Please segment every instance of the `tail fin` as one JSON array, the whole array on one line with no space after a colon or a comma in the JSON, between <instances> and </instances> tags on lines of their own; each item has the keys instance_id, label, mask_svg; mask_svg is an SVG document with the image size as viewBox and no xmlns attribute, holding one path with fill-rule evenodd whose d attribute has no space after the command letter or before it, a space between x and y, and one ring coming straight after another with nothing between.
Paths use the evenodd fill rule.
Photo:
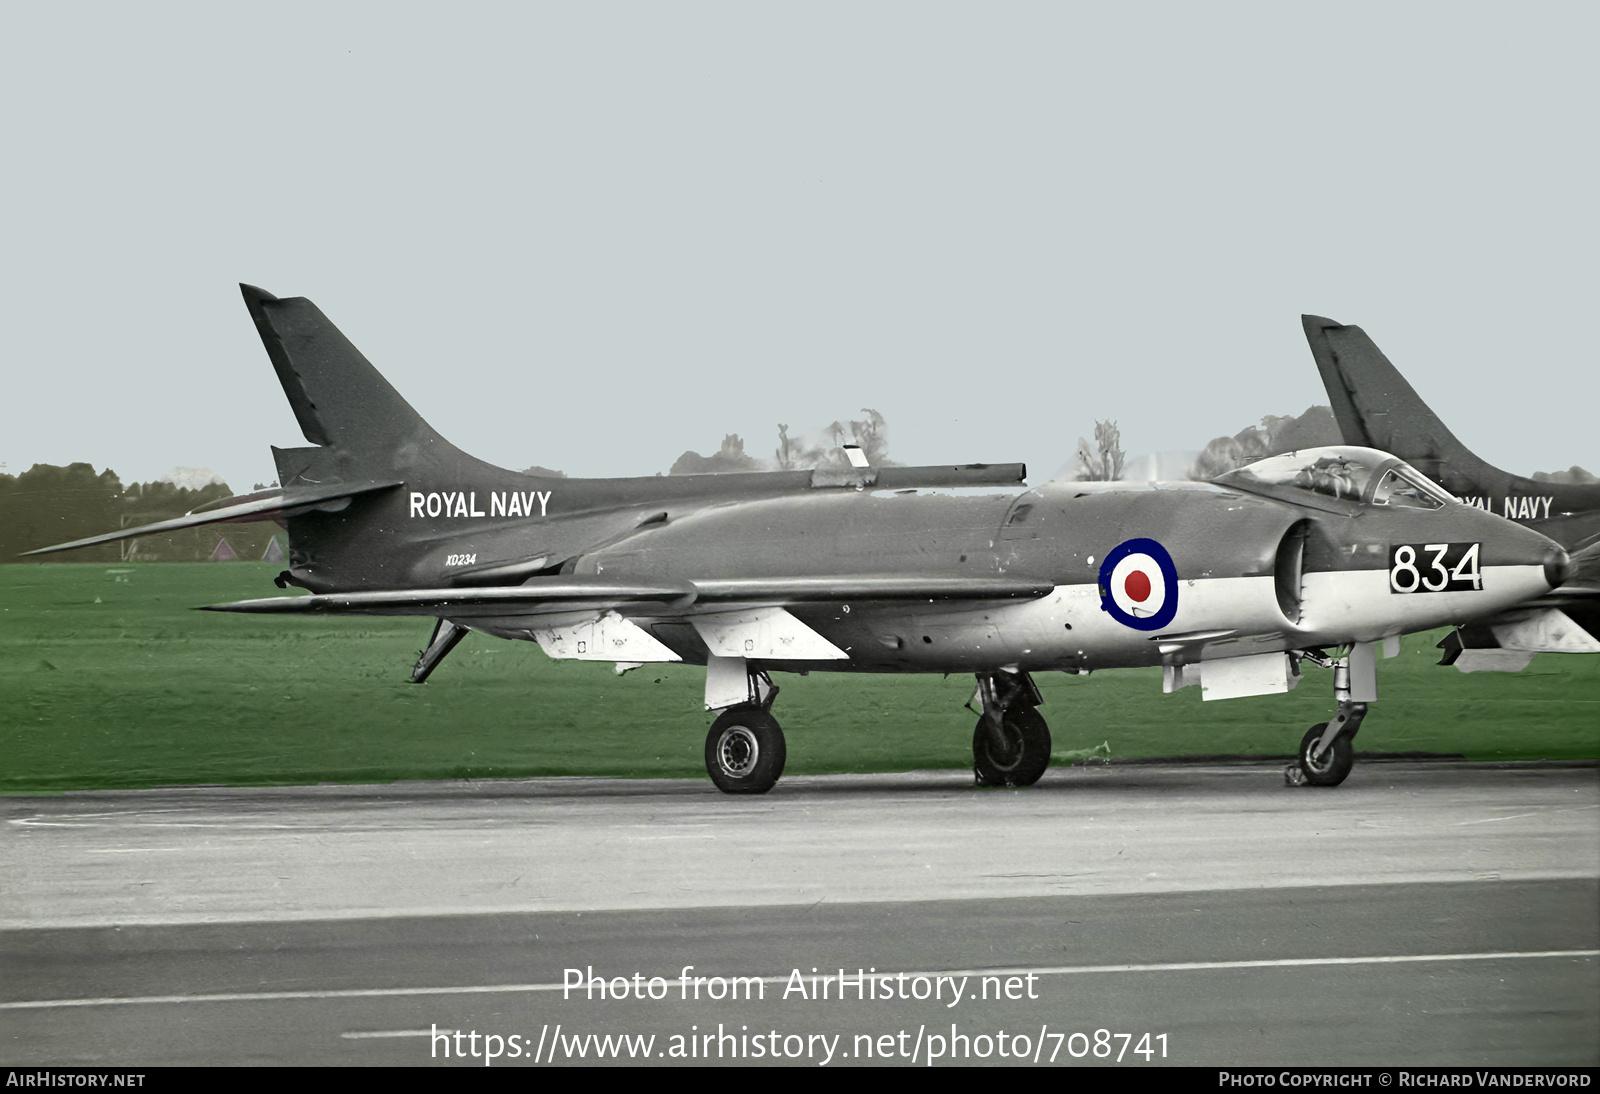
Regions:
<instances>
[{"instance_id":1,"label":"tail fin","mask_svg":"<svg viewBox=\"0 0 1600 1094\"><path fill-rule=\"evenodd\" d=\"M1466 448L1446 427L1362 329L1317 316L1302 315L1304 331L1323 380L1337 422L1346 443L1379 449L1400 456L1459 496L1503 494L1515 484L1526 481L1491 466Z\"/></svg>"},{"instance_id":2,"label":"tail fin","mask_svg":"<svg viewBox=\"0 0 1600 1094\"><path fill-rule=\"evenodd\" d=\"M433 430L350 341L309 299L301 298L280 299L254 286L240 285L242 295L305 438L314 445L340 450L351 470L370 471L377 462L387 471L401 470L443 455L461 455Z\"/></svg>"},{"instance_id":3,"label":"tail fin","mask_svg":"<svg viewBox=\"0 0 1600 1094\"><path fill-rule=\"evenodd\" d=\"M279 299L258 288L241 284L242 295L287 398L310 447L274 448L289 539L289 570L278 580L316 590L385 587L427 554L426 547L396 536L406 525L405 496L395 489L410 483L488 483L511 475L461 452L438 434L314 304L303 298ZM300 503L302 498L332 496L327 504ZM414 534L438 531L432 526L406 529Z\"/></svg>"}]
</instances>

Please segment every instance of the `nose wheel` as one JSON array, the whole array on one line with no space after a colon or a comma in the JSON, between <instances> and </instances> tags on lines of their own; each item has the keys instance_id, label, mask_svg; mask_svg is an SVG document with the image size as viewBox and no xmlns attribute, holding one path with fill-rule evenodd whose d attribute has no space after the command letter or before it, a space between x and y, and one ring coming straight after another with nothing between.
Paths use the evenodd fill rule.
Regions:
<instances>
[{"instance_id":1,"label":"nose wheel","mask_svg":"<svg viewBox=\"0 0 1600 1094\"><path fill-rule=\"evenodd\" d=\"M1329 723L1320 723L1308 729L1300 744L1298 770L1301 785L1337 787L1349 774L1353 765L1353 742L1350 734L1340 733L1329 746L1318 750Z\"/></svg>"}]
</instances>

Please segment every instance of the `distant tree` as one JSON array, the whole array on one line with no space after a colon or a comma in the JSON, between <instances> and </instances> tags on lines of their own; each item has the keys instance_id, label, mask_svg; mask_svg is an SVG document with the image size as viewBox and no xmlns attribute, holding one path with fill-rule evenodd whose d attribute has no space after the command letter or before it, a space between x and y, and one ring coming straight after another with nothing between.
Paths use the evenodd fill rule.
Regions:
<instances>
[{"instance_id":1,"label":"distant tree","mask_svg":"<svg viewBox=\"0 0 1600 1094\"><path fill-rule=\"evenodd\" d=\"M117 474L109 468L97 475L89 464L80 463L62 467L38 464L18 477L0 474L0 560L18 563L21 552L173 518L232 495L226 484L214 483L199 489L184 489L170 482L133 484L124 489ZM271 537L280 530L275 523L258 523L203 526L85 548L44 559L51 562L204 561L214 553L224 533L240 558L259 558Z\"/></svg>"},{"instance_id":2,"label":"distant tree","mask_svg":"<svg viewBox=\"0 0 1600 1094\"><path fill-rule=\"evenodd\" d=\"M1342 444L1342 436L1329 406L1312 406L1299 416L1265 416L1259 426L1248 427L1232 437L1218 437L1209 442L1190 470L1190 478L1203 481L1212 479L1258 459L1300 449Z\"/></svg>"},{"instance_id":3,"label":"distant tree","mask_svg":"<svg viewBox=\"0 0 1600 1094\"><path fill-rule=\"evenodd\" d=\"M220 542L226 537L236 559L253 561L261 557L272 537L281 530L274 522L253 522L244 524L227 523L189 528L122 541L112 546L120 548L123 562L184 562L213 560ZM212 483L196 489L186 489L168 481L129 485L122 498L122 510L114 527L135 527L174 518L229 498L233 492L226 483Z\"/></svg>"},{"instance_id":4,"label":"distant tree","mask_svg":"<svg viewBox=\"0 0 1600 1094\"><path fill-rule=\"evenodd\" d=\"M524 469L520 472L523 474L542 477L563 478L567 477L564 471L550 469L536 465Z\"/></svg>"},{"instance_id":5,"label":"distant tree","mask_svg":"<svg viewBox=\"0 0 1600 1094\"><path fill-rule=\"evenodd\" d=\"M1125 456L1120 443L1120 433L1116 421L1097 421L1095 427L1096 450L1091 450L1088 440L1080 438L1077 456L1078 471L1075 478L1079 481L1113 481L1122 479Z\"/></svg>"},{"instance_id":6,"label":"distant tree","mask_svg":"<svg viewBox=\"0 0 1600 1094\"><path fill-rule=\"evenodd\" d=\"M778 426L779 436L779 443L774 455L779 470L793 470L795 466L795 453L793 444L788 435L788 425L781 422Z\"/></svg>"},{"instance_id":7,"label":"distant tree","mask_svg":"<svg viewBox=\"0 0 1600 1094\"><path fill-rule=\"evenodd\" d=\"M1298 417L1271 418L1279 425L1270 429L1269 455L1302 449L1346 443L1330 408L1326 406L1311 406Z\"/></svg>"},{"instance_id":8,"label":"distant tree","mask_svg":"<svg viewBox=\"0 0 1600 1094\"><path fill-rule=\"evenodd\" d=\"M1208 481L1266 455L1266 445L1257 439L1258 434L1264 437L1264 433L1251 427L1243 431L1236 437L1218 437L1209 442L1196 460L1189 473L1190 480Z\"/></svg>"},{"instance_id":9,"label":"distant tree","mask_svg":"<svg viewBox=\"0 0 1600 1094\"><path fill-rule=\"evenodd\" d=\"M889 455L888 428L884 416L873 408L863 408L864 419L832 422L822 430L799 439L791 435L787 424L778 425L778 446L775 452L777 468L785 470L846 467L849 462L842 449L843 444L852 443L860 446L870 466L899 466Z\"/></svg>"},{"instance_id":10,"label":"distant tree","mask_svg":"<svg viewBox=\"0 0 1600 1094\"><path fill-rule=\"evenodd\" d=\"M836 420L825 429L830 439L829 450L835 450L841 449L849 430L841 422Z\"/></svg>"},{"instance_id":11,"label":"distant tree","mask_svg":"<svg viewBox=\"0 0 1600 1094\"><path fill-rule=\"evenodd\" d=\"M1536 472L1532 477L1535 481L1557 483L1592 484L1600 481L1600 477L1593 474L1578 465L1573 465L1569 470L1550 473L1544 472Z\"/></svg>"},{"instance_id":12,"label":"distant tree","mask_svg":"<svg viewBox=\"0 0 1600 1094\"><path fill-rule=\"evenodd\" d=\"M724 438L719 451L709 456L703 456L693 451L686 451L677 459L669 470L669 475L758 471L764 468L760 460L745 453L743 440L736 434L728 434Z\"/></svg>"},{"instance_id":13,"label":"distant tree","mask_svg":"<svg viewBox=\"0 0 1600 1094\"><path fill-rule=\"evenodd\" d=\"M743 439L736 434L727 434L719 450L709 456L688 450L674 462L668 474L757 471L775 467L779 470L802 470L847 467L849 462L841 447L848 442L859 445L871 466L897 466L896 461L890 458L888 428L883 415L874 408L862 408L863 419L833 422L821 430L798 436L792 434L788 423L778 423L777 444L771 462L746 454Z\"/></svg>"},{"instance_id":14,"label":"distant tree","mask_svg":"<svg viewBox=\"0 0 1600 1094\"><path fill-rule=\"evenodd\" d=\"M119 527L118 520L123 487L116 473L109 468L97 475L89 463L75 463L65 467L37 463L17 477L0 473L0 559L15 563L22 552L57 543L93 536ZM120 553L115 544L83 549L67 557L82 561L100 562L117 561Z\"/></svg>"},{"instance_id":15,"label":"distant tree","mask_svg":"<svg viewBox=\"0 0 1600 1094\"><path fill-rule=\"evenodd\" d=\"M834 422L826 430L807 435L798 441L787 434L787 426L780 426L780 449L787 457L787 467L780 460L780 468L791 470L807 470L823 467L842 467L848 465L848 461L839 447L844 431L840 423Z\"/></svg>"},{"instance_id":16,"label":"distant tree","mask_svg":"<svg viewBox=\"0 0 1600 1094\"><path fill-rule=\"evenodd\" d=\"M867 415L866 419L851 422L850 426L854 441L862 450L870 466L891 465L895 462L888 458L888 441L886 421L876 409L862 408L862 413Z\"/></svg>"}]
</instances>

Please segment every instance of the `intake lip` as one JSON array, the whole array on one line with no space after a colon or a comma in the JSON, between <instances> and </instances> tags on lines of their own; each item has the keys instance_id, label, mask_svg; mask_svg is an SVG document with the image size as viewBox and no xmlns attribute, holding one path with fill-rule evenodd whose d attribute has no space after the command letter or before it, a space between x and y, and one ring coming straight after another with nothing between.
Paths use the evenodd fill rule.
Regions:
<instances>
[{"instance_id":1,"label":"intake lip","mask_svg":"<svg viewBox=\"0 0 1600 1094\"><path fill-rule=\"evenodd\" d=\"M1564 548L1554 547L1547 555L1543 567L1546 582L1553 588L1558 587L1571 579L1576 574L1577 568Z\"/></svg>"}]
</instances>

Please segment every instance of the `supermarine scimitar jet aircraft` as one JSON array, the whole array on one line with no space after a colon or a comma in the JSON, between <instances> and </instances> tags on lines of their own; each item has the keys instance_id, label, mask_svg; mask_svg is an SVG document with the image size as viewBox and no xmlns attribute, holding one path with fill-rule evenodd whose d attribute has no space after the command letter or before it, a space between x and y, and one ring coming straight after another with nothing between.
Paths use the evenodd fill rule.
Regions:
<instances>
[{"instance_id":1,"label":"supermarine scimitar jet aircraft","mask_svg":"<svg viewBox=\"0 0 1600 1094\"><path fill-rule=\"evenodd\" d=\"M979 496L918 492L926 488L1020 484L1021 465L904 467L621 479L544 478L511 472L469 457L436 433L308 299L283 299L246 285L242 295L310 447L274 449L282 490L158 524L45 549L62 550L184 526L282 514L290 537L290 567L276 580L312 593L217 606L231 612L414 615L437 620L412 677L421 683L468 631L538 642L549 656L630 664L679 661L706 665L705 708L719 712L704 743L709 777L726 793L763 793L776 783L785 762L784 736L772 713L775 671L975 673L974 771L980 785L1031 785L1048 766L1051 742L1031 673L1162 665L1165 691L1198 684L1207 700L1287 691L1297 683L1301 661L1334 666L1335 715L1304 734L1296 775L1310 784L1337 785L1351 770L1353 738L1376 694L1376 648L1401 634L1490 615L1562 583L1571 566L1564 551L1542 535L1456 500L1400 459L1365 447L1329 447L1273 457L1209 482L1100 489L1069 482Z\"/></svg>"}]
</instances>

